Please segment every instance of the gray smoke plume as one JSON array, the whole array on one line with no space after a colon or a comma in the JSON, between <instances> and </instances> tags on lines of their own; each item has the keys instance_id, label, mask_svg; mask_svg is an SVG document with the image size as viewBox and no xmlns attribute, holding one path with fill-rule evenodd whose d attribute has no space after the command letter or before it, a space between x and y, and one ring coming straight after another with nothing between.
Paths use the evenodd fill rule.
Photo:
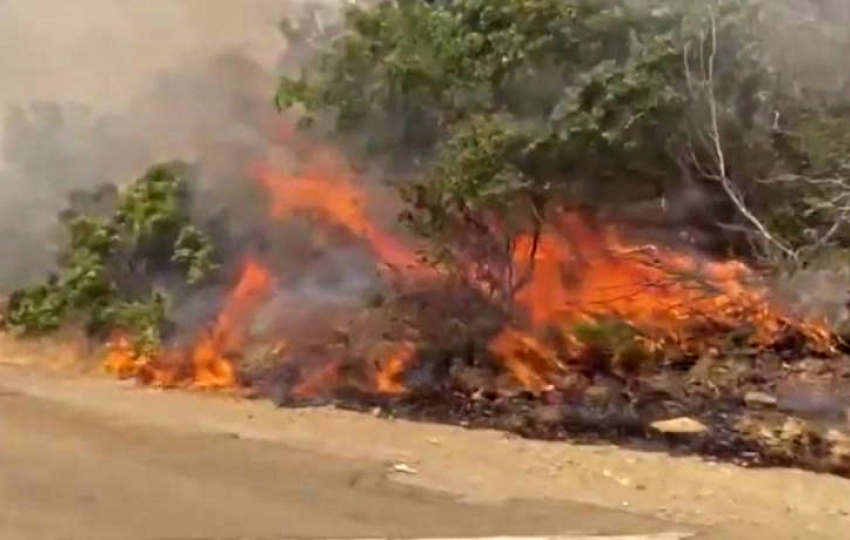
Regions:
<instances>
[{"instance_id":1,"label":"gray smoke plume","mask_svg":"<svg viewBox=\"0 0 850 540\"><path fill-rule=\"evenodd\" d=\"M285 16L300 24L332 28L343 0L148 0L139 3L116 0L77 0L68 3L45 0L1 0L0 5L0 213L0 291L39 279L54 261L56 214L64 205L69 192L132 179L154 161L175 159L198 160L206 177L205 210L211 216L225 206L248 235L263 197L240 182L250 161L266 155L276 136L272 96L278 70L295 69L309 57L308 47L287 47L278 25ZM777 0L769 2L774 23L768 37L790 80L803 80L835 95L849 95L850 3L845 0ZM315 282L303 281L305 291L315 289ZM359 284L361 275L341 282ZM318 15L308 10L319 5L324 8ZM340 259L328 254L328 262Z\"/></svg>"},{"instance_id":2,"label":"gray smoke plume","mask_svg":"<svg viewBox=\"0 0 850 540\"><path fill-rule=\"evenodd\" d=\"M210 189L210 206L224 206L232 194L239 194L243 207L255 204L237 182L244 178L248 163L266 153L279 118L272 105L275 82L286 44L279 26L283 18L299 14L316 1L276 0L212 1L202 0L149 0L129 3L119 0L82 0L64 3L47 0L2 0L0 8L0 154L0 289L5 290L39 279L54 262L56 243L56 216L65 204L69 193L105 184L129 182L155 161L177 159L200 162ZM340 3L330 0L321 4L332 7ZM292 57L296 47L289 47L286 56Z\"/></svg>"}]
</instances>

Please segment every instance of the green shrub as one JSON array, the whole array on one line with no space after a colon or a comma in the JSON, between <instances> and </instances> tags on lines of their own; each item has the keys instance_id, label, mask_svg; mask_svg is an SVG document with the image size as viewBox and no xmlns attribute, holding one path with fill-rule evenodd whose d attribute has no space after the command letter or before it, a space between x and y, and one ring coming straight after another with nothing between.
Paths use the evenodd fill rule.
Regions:
<instances>
[{"instance_id":1,"label":"green shrub","mask_svg":"<svg viewBox=\"0 0 850 540\"><path fill-rule=\"evenodd\" d=\"M176 273L188 285L201 283L216 267L211 241L191 221L188 176L190 171L185 164L172 163L153 167L122 192L112 213L104 217L81 214L72 208L62 214L68 242L58 261L58 270L44 282L12 292L8 301L5 320L7 327L19 333L28 334L53 330L70 321L83 322L90 333L102 336L118 331L129 333L140 347L151 349L158 345L162 332L167 326L168 291L158 284Z\"/></svg>"}]
</instances>

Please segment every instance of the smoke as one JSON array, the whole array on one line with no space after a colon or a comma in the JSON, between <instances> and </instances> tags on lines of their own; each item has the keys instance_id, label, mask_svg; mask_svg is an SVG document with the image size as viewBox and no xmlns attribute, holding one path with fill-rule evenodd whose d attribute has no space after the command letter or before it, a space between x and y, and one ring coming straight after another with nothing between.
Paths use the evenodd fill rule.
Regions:
<instances>
[{"instance_id":1,"label":"smoke","mask_svg":"<svg viewBox=\"0 0 850 540\"><path fill-rule=\"evenodd\" d=\"M92 0L58 3L45 0L2 0L0 8L0 190L0 291L40 279L53 264L57 245L56 217L71 192L110 183L129 181L153 162L177 158L199 162L202 175L199 212L210 218L226 208L231 220L228 225L237 238L250 238L260 222L257 210L265 201L243 181L250 164L260 158L267 160L280 135L271 100L278 71L297 68L309 58L309 47L287 47L278 25L284 17L330 29L343 0L245 0L238 2L199 0L148 0L144 2ZM789 81L803 81L830 96L847 99L850 77L850 30L850 4L844 0L782 0L767 3L772 20L767 38ZM343 297L352 298L374 284L356 255L343 250L316 259L306 277L292 280L291 289L323 302L332 282L338 284ZM297 244L304 231L295 227L275 232L270 242L288 247L279 257L297 258L306 248ZM277 147L273 161L282 166L298 157ZM699 196L687 208L707 206ZM319 17L307 12L318 5L323 8ZM353 270L333 272L343 266Z\"/></svg>"},{"instance_id":2,"label":"smoke","mask_svg":"<svg viewBox=\"0 0 850 540\"><path fill-rule=\"evenodd\" d=\"M56 218L70 193L110 183L125 183L156 161L178 159L199 162L204 178L201 189L204 209L211 216L219 208L232 205L234 214L256 215L257 197L251 200L239 182L244 180L249 162L265 154L276 135L272 96L285 42L279 28L280 21L317 2L286 0L246 0L238 2L210 2L206 0L149 0L141 3L116 0L80 0L72 3L25 0L4 0L0 5L0 172L0 287L5 290L39 279L53 265L58 241ZM239 194L240 204L228 205L233 194ZM322 2L323 6L337 5L333 0Z\"/></svg>"},{"instance_id":3,"label":"smoke","mask_svg":"<svg viewBox=\"0 0 850 540\"><path fill-rule=\"evenodd\" d=\"M784 0L766 3L769 23L764 25L765 37L777 68L790 90L810 94L814 92L829 101L845 104L850 100L850 65L846 60L850 50L850 4L845 0Z\"/></svg>"}]
</instances>

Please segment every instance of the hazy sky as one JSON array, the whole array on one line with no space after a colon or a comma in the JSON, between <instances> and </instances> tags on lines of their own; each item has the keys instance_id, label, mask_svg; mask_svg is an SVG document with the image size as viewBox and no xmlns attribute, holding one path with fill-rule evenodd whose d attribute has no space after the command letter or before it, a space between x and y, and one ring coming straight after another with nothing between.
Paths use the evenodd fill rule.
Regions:
<instances>
[{"instance_id":1,"label":"hazy sky","mask_svg":"<svg viewBox=\"0 0 850 540\"><path fill-rule=\"evenodd\" d=\"M268 103L268 114L273 117L274 67L285 45L277 25L298 0L0 0L0 259L0 285L17 284L37 276L54 259L51 231L69 190L90 188L104 182L127 181L156 159L191 158L214 146L216 154L256 144L257 109ZM227 61L215 60L225 53L231 54Z\"/></svg>"},{"instance_id":2,"label":"hazy sky","mask_svg":"<svg viewBox=\"0 0 850 540\"><path fill-rule=\"evenodd\" d=\"M94 103L119 103L128 99L156 73L225 48L236 48L264 64L271 65L280 51L281 41L275 24L287 13L284 0L0 0L0 104L36 99L77 100Z\"/></svg>"}]
</instances>

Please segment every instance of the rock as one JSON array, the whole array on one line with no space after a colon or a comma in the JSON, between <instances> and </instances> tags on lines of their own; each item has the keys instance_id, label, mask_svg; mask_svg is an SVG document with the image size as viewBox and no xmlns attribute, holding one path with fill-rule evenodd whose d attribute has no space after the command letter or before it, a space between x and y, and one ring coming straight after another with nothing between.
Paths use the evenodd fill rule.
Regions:
<instances>
[{"instance_id":1,"label":"rock","mask_svg":"<svg viewBox=\"0 0 850 540\"><path fill-rule=\"evenodd\" d=\"M830 455L829 457L831 465L839 470L846 471L850 470L850 435L841 432L837 430L829 430L826 435L825 438L830 445Z\"/></svg>"},{"instance_id":2,"label":"rock","mask_svg":"<svg viewBox=\"0 0 850 540\"><path fill-rule=\"evenodd\" d=\"M802 455L815 451L823 439L804 420L794 417L787 417L781 424L777 423L777 419L769 420L762 418L743 418L736 425L736 429L748 440L758 445L760 452L775 459L800 461Z\"/></svg>"},{"instance_id":3,"label":"rock","mask_svg":"<svg viewBox=\"0 0 850 540\"><path fill-rule=\"evenodd\" d=\"M596 406L603 406L608 404L612 401L616 394L615 390L608 385L594 384L585 389L583 393L583 398L589 405Z\"/></svg>"},{"instance_id":4,"label":"rock","mask_svg":"<svg viewBox=\"0 0 850 540\"><path fill-rule=\"evenodd\" d=\"M834 332L836 336L845 344L850 344L850 318L845 318L834 326Z\"/></svg>"},{"instance_id":5,"label":"rock","mask_svg":"<svg viewBox=\"0 0 850 540\"><path fill-rule=\"evenodd\" d=\"M418 471L412 467L404 463L397 463L392 466L392 471L397 473L415 475Z\"/></svg>"},{"instance_id":6,"label":"rock","mask_svg":"<svg viewBox=\"0 0 850 540\"><path fill-rule=\"evenodd\" d=\"M534 421L541 424L550 426L560 424L563 420L563 413L561 407L554 405L543 405L535 408L532 414Z\"/></svg>"},{"instance_id":7,"label":"rock","mask_svg":"<svg viewBox=\"0 0 850 540\"><path fill-rule=\"evenodd\" d=\"M774 408L777 404L777 399L773 396L766 393L755 391L745 393L744 397L744 401L747 406L753 408Z\"/></svg>"},{"instance_id":8,"label":"rock","mask_svg":"<svg viewBox=\"0 0 850 540\"><path fill-rule=\"evenodd\" d=\"M848 450L850 450L850 435L835 429L831 429L826 433L824 438L830 443L834 446L839 446L844 447Z\"/></svg>"},{"instance_id":9,"label":"rock","mask_svg":"<svg viewBox=\"0 0 850 540\"><path fill-rule=\"evenodd\" d=\"M811 429L806 422L801 419L789 416L783 424L779 433L779 437L783 442L793 444L803 444L808 441L812 434Z\"/></svg>"},{"instance_id":10,"label":"rock","mask_svg":"<svg viewBox=\"0 0 850 540\"><path fill-rule=\"evenodd\" d=\"M761 427L753 418L748 415L744 415L734 424L734 430L750 439L757 438Z\"/></svg>"},{"instance_id":11,"label":"rock","mask_svg":"<svg viewBox=\"0 0 850 540\"><path fill-rule=\"evenodd\" d=\"M684 435L695 435L707 432L708 428L700 422L690 417L680 417L671 419L657 421L650 424L650 429L663 434Z\"/></svg>"}]
</instances>

